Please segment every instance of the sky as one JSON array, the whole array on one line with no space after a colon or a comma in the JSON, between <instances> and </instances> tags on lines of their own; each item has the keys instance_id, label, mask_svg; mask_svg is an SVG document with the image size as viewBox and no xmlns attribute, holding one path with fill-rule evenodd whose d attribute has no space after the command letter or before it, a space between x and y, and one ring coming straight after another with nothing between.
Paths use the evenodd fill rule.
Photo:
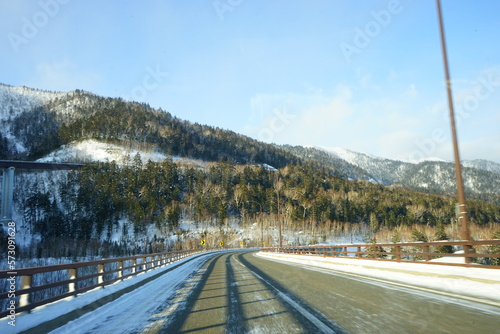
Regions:
<instances>
[{"instance_id":1,"label":"sky","mask_svg":"<svg viewBox=\"0 0 500 334\"><path fill-rule=\"evenodd\" d=\"M86 90L99 95L142 102L169 112L181 119L231 130L262 141L280 144L341 147L382 157L413 161L426 158L453 160L451 134L436 6L435 0L147 0L140 1L115 0L0 0L0 82L15 86L24 86L53 91ZM500 0L442 0L442 4L460 149L462 159L487 159L500 163Z\"/></svg>"}]
</instances>

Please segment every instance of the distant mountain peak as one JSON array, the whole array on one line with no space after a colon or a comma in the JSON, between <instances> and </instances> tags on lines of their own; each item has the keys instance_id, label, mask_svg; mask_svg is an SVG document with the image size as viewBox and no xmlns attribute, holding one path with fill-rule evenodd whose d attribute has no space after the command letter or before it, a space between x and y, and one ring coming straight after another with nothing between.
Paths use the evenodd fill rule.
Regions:
<instances>
[{"instance_id":1,"label":"distant mountain peak","mask_svg":"<svg viewBox=\"0 0 500 334\"><path fill-rule=\"evenodd\" d=\"M204 161L228 161L238 164L262 165L269 169L280 168L303 161L311 162L316 166L326 167L336 175L351 180L367 181L387 185L400 185L407 188L421 191L451 194L456 192L456 188L452 163L433 158L415 163L393 160L338 147L310 147L267 144L230 131L181 120L162 110L155 110L145 104L125 101L121 99L102 97L80 90L65 93L44 91L25 87L17 87L0 84L0 158L36 160L42 158L53 160L57 159L112 160L141 151L141 158L161 161L164 157L196 159ZM485 160L464 161L464 182L468 193L487 195L500 193L500 164Z\"/></svg>"},{"instance_id":2,"label":"distant mountain peak","mask_svg":"<svg viewBox=\"0 0 500 334\"><path fill-rule=\"evenodd\" d=\"M455 193L456 186L454 174L454 164L439 158L427 158L416 161L406 161L383 158L338 147L330 147L323 146L314 148L327 152L333 159L339 159L357 167L366 173L356 171L355 175L359 175L363 177L353 179L366 180L387 185L399 184L416 190L438 192L451 194ZM500 193L500 164L485 160L462 161L464 167L463 172L464 182L468 193Z\"/></svg>"}]
</instances>

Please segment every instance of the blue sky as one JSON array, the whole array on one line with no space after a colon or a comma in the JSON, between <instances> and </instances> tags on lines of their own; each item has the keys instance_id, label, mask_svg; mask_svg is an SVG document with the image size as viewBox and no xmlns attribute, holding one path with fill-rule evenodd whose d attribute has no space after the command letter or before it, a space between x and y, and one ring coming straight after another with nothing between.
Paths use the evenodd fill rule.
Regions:
<instances>
[{"instance_id":1,"label":"blue sky","mask_svg":"<svg viewBox=\"0 0 500 334\"><path fill-rule=\"evenodd\" d=\"M232 130L260 140L282 144L342 147L384 157L411 160L432 157L453 160L435 0L169 0L122 1L82 0L37 0L33 1L1 1L0 9L0 82L56 91L83 89L101 95L140 101L170 112L179 118ZM462 159L487 159L500 162L500 0L442 0Z\"/></svg>"}]
</instances>

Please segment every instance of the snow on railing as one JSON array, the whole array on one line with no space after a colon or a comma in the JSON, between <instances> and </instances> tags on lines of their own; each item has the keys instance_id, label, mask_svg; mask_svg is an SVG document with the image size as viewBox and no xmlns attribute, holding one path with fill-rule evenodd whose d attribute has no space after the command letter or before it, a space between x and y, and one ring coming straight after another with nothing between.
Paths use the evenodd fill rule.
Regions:
<instances>
[{"instance_id":1,"label":"snow on railing","mask_svg":"<svg viewBox=\"0 0 500 334\"><path fill-rule=\"evenodd\" d=\"M0 271L0 279L5 279L9 282L7 292L0 293L0 302L3 306L0 312L0 318L26 311L68 297L77 295L96 288L105 286L171 263L192 255L206 251L201 249L194 250L176 251L126 257L105 259L37 267ZM54 277L51 279L39 277L44 275ZM44 282L35 286L35 281Z\"/></svg>"},{"instance_id":2,"label":"snow on railing","mask_svg":"<svg viewBox=\"0 0 500 334\"><path fill-rule=\"evenodd\" d=\"M462 241L408 242L410 243L378 243L364 244L297 246L275 247L260 248L264 252L275 252L302 255L311 255L329 257L350 258L404 262L414 262L430 264L451 265L456 266L500 269L500 239L494 239L490 240ZM471 252L451 252L454 246L469 247ZM445 258L461 258L461 263L445 259ZM450 247L444 252L444 247Z\"/></svg>"}]
</instances>

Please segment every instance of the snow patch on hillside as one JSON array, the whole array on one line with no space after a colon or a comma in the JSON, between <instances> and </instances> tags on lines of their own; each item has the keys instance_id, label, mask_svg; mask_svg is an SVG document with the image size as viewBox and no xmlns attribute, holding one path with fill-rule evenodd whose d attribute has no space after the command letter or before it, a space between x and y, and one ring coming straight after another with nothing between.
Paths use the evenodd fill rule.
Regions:
<instances>
[{"instance_id":1,"label":"snow patch on hillside","mask_svg":"<svg viewBox=\"0 0 500 334\"><path fill-rule=\"evenodd\" d=\"M462 161L462 165L465 167L480 169L494 173L499 174L500 174L500 164L495 162L481 159L475 159L477 160Z\"/></svg>"},{"instance_id":2,"label":"snow patch on hillside","mask_svg":"<svg viewBox=\"0 0 500 334\"><path fill-rule=\"evenodd\" d=\"M149 152L141 150L125 148L125 147L113 144L100 142L95 140L86 140L79 142L74 142L64 146L37 161L43 162L58 162L81 161L100 162L111 161L115 161L118 163L125 163L128 157L132 159L139 153L143 162L147 162L149 160L156 162L162 161L168 157L168 155L158 152Z\"/></svg>"},{"instance_id":3,"label":"snow patch on hillside","mask_svg":"<svg viewBox=\"0 0 500 334\"><path fill-rule=\"evenodd\" d=\"M360 156L364 156L377 160L386 160L372 155L364 153L356 152L343 148L337 147L333 147L319 146L318 148L332 154L337 157L355 165L360 165L358 164L360 157Z\"/></svg>"},{"instance_id":4,"label":"snow patch on hillside","mask_svg":"<svg viewBox=\"0 0 500 334\"><path fill-rule=\"evenodd\" d=\"M144 165L150 160L154 162L160 162L166 159L171 158L173 162L185 167L201 168L205 168L211 164L209 162L198 159L176 156L171 156L162 152L142 150L109 143L106 143L91 139L88 140L78 141L62 146L55 151L36 161L41 162L109 162L114 161L120 165L126 165L131 163L136 155L139 154Z\"/></svg>"},{"instance_id":5,"label":"snow patch on hillside","mask_svg":"<svg viewBox=\"0 0 500 334\"><path fill-rule=\"evenodd\" d=\"M0 84L0 121L8 120L9 117L13 117L25 111L28 111L34 108L39 107L55 99L67 95L67 93L57 93L38 90L33 89L22 86L20 87L16 87Z\"/></svg>"}]
</instances>

